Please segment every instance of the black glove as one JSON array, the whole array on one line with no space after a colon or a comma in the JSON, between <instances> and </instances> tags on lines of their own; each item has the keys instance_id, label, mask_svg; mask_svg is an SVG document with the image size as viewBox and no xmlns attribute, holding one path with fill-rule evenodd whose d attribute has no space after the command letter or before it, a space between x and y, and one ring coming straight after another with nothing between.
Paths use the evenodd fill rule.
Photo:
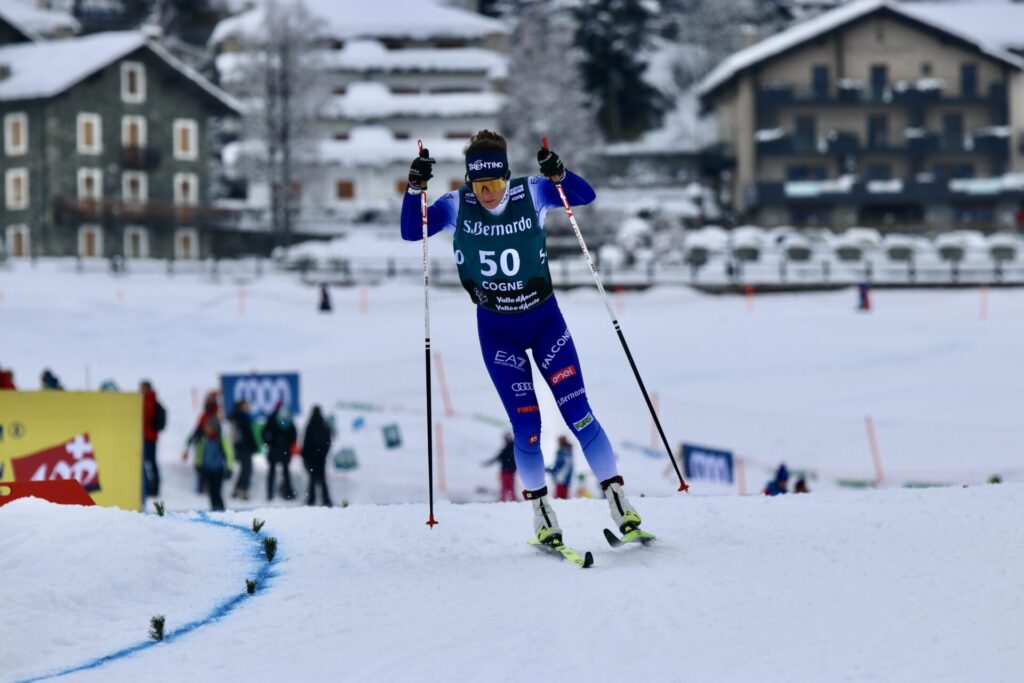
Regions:
<instances>
[{"instance_id":1,"label":"black glove","mask_svg":"<svg viewBox=\"0 0 1024 683\"><path fill-rule=\"evenodd\" d=\"M408 177L410 183L415 186L421 188L426 187L428 181L433 177L432 168L436 161L430 157L427 149L424 148L420 150L420 155L412 161Z\"/></svg>"},{"instance_id":2,"label":"black glove","mask_svg":"<svg viewBox=\"0 0 1024 683\"><path fill-rule=\"evenodd\" d=\"M550 178L556 178L559 182L564 178L565 170L564 165L557 154L549 149L543 148L538 151L537 158L540 165L541 174Z\"/></svg>"}]
</instances>

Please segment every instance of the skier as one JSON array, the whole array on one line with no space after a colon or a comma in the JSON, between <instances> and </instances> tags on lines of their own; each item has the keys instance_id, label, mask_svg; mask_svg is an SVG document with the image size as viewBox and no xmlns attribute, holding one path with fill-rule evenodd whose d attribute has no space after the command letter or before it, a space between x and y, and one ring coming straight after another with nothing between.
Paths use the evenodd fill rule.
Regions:
<instances>
[{"instance_id":1,"label":"skier","mask_svg":"<svg viewBox=\"0 0 1024 683\"><path fill-rule=\"evenodd\" d=\"M482 463L482 467L487 467L496 463L500 463L500 487L499 502L515 501L515 478L517 470L515 459L513 436L509 433L504 433L504 446L494 457Z\"/></svg>"},{"instance_id":2,"label":"skier","mask_svg":"<svg viewBox=\"0 0 1024 683\"><path fill-rule=\"evenodd\" d=\"M305 467L310 476L305 502L307 506L315 505L317 486L322 491L322 502L324 506L331 507L332 503L325 476L326 468L326 460L332 444L332 431L319 406L314 404L308 423L305 428L302 450L302 455Z\"/></svg>"},{"instance_id":3,"label":"skier","mask_svg":"<svg viewBox=\"0 0 1024 683\"><path fill-rule=\"evenodd\" d=\"M527 350L529 349L567 424L571 427L608 500L613 520L624 535L639 528L641 518L624 495L611 443L589 405L574 342L555 299L547 261L544 217L548 210L562 206L555 182L560 183L571 205L589 204L596 196L589 183L565 168L557 153L541 148L537 156L542 176L510 177L506 139L497 133L481 129L465 147L466 184L439 197L427 210L428 236L450 229L460 280L476 306L478 333L483 359L511 423L518 472L525 488L523 496L532 502L536 540L547 545L562 545L562 534L548 496L540 441L541 421ZM422 238L420 196L431 177L434 161L425 148L412 163L401 218L401 237L412 242Z\"/></svg>"},{"instance_id":4,"label":"skier","mask_svg":"<svg viewBox=\"0 0 1024 683\"><path fill-rule=\"evenodd\" d=\"M555 499L569 499L569 487L572 480L573 466L573 457L571 444L565 435L560 435L558 441L558 448L556 452L556 459L554 465L546 470L552 475L555 485Z\"/></svg>"}]
</instances>

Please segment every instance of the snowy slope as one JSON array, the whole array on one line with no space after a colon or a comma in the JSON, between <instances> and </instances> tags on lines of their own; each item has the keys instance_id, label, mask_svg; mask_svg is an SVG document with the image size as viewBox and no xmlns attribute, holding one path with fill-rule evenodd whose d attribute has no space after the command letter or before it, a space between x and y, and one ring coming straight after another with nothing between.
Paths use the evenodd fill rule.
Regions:
<instances>
[{"instance_id":1,"label":"snowy slope","mask_svg":"<svg viewBox=\"0 0 1024 683\"><path fill-rule=\"evenodd\" d=\"M635 501L660 539L652 548L608 549L599 537L608 512L600 501L571 501L557 508L569 540L596 553L595 567L582 571L527 547L528 511L525 503L438 506L439 526L428 531L424 505L361 506L339 509L258 511L281 546L271 581L222 616L181 636L59 680L74 681L515 681L531 675L592 681L1019 681L1024 679L1024 643L1019 636L1024 599L1024 537L1018 531L1024 511L1024 487L1008 486L814 494L780 498L683 496ZM164 613L168 632L238 596L256 563L242 532L176 518L18 501L0 509L0 583L6 592L0 616L0 681L7 683L78 666L145 641L150 616ZM212 517L248 525L253 514L231 513Z\"/></svg>"}]
</instances>

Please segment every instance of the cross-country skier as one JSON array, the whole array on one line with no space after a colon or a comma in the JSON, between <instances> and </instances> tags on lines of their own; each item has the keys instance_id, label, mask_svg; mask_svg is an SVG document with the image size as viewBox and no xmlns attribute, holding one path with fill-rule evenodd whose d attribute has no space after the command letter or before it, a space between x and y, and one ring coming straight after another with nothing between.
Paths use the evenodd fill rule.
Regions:
<instances>
[{"instance_id":1,"label":"cross-country skier","mask_svg":"<svg viewBox=\"0 0 1024 683\"><path fill-rule=\"evenodd\" d=\"M548 497L543 456L540 447L541 420L527 349L554 396L563 418L579 441L586 459L600 482L615 522L623 534L639 528L641 518L624 495L611 443L589 405L575 346L555 298L547 260L544 218L548 210L562 206L555 183L561 183L571 205L586 205L597 195L584 179L566 170L558 155L544 148L537 153L542 176L510 177L505 137L483 129L465 146L466 184L441 196L428 208L428 236L446 230L452 231L455 258L461 282L477 307L478 336L484 361L510 420L514 437L514 452L526 499L532 501L537 541L560 545L562 533ZM411 241L422 239L420 193L426 189L434 162L425 148L412 163L401 218L401 237Z\"/></svg>"}]
</instances>

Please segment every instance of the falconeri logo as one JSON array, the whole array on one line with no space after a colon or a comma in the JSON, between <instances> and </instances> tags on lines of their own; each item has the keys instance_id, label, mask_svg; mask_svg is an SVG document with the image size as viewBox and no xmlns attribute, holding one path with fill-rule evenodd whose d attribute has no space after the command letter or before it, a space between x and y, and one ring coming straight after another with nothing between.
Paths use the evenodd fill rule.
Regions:
<instances>
[{"instance_id":1,"label":"falconeri logo","mask_svg":"<svg viewBox=\"0 0 1024 683\"><path fill-rule=\"evenodd\" d=\"M468 170L477 171L487 169L495 169L500 170L504 168L504 163L497 161L486 161L478 159L467 165Z\"/></svg>"}]
</instances>

